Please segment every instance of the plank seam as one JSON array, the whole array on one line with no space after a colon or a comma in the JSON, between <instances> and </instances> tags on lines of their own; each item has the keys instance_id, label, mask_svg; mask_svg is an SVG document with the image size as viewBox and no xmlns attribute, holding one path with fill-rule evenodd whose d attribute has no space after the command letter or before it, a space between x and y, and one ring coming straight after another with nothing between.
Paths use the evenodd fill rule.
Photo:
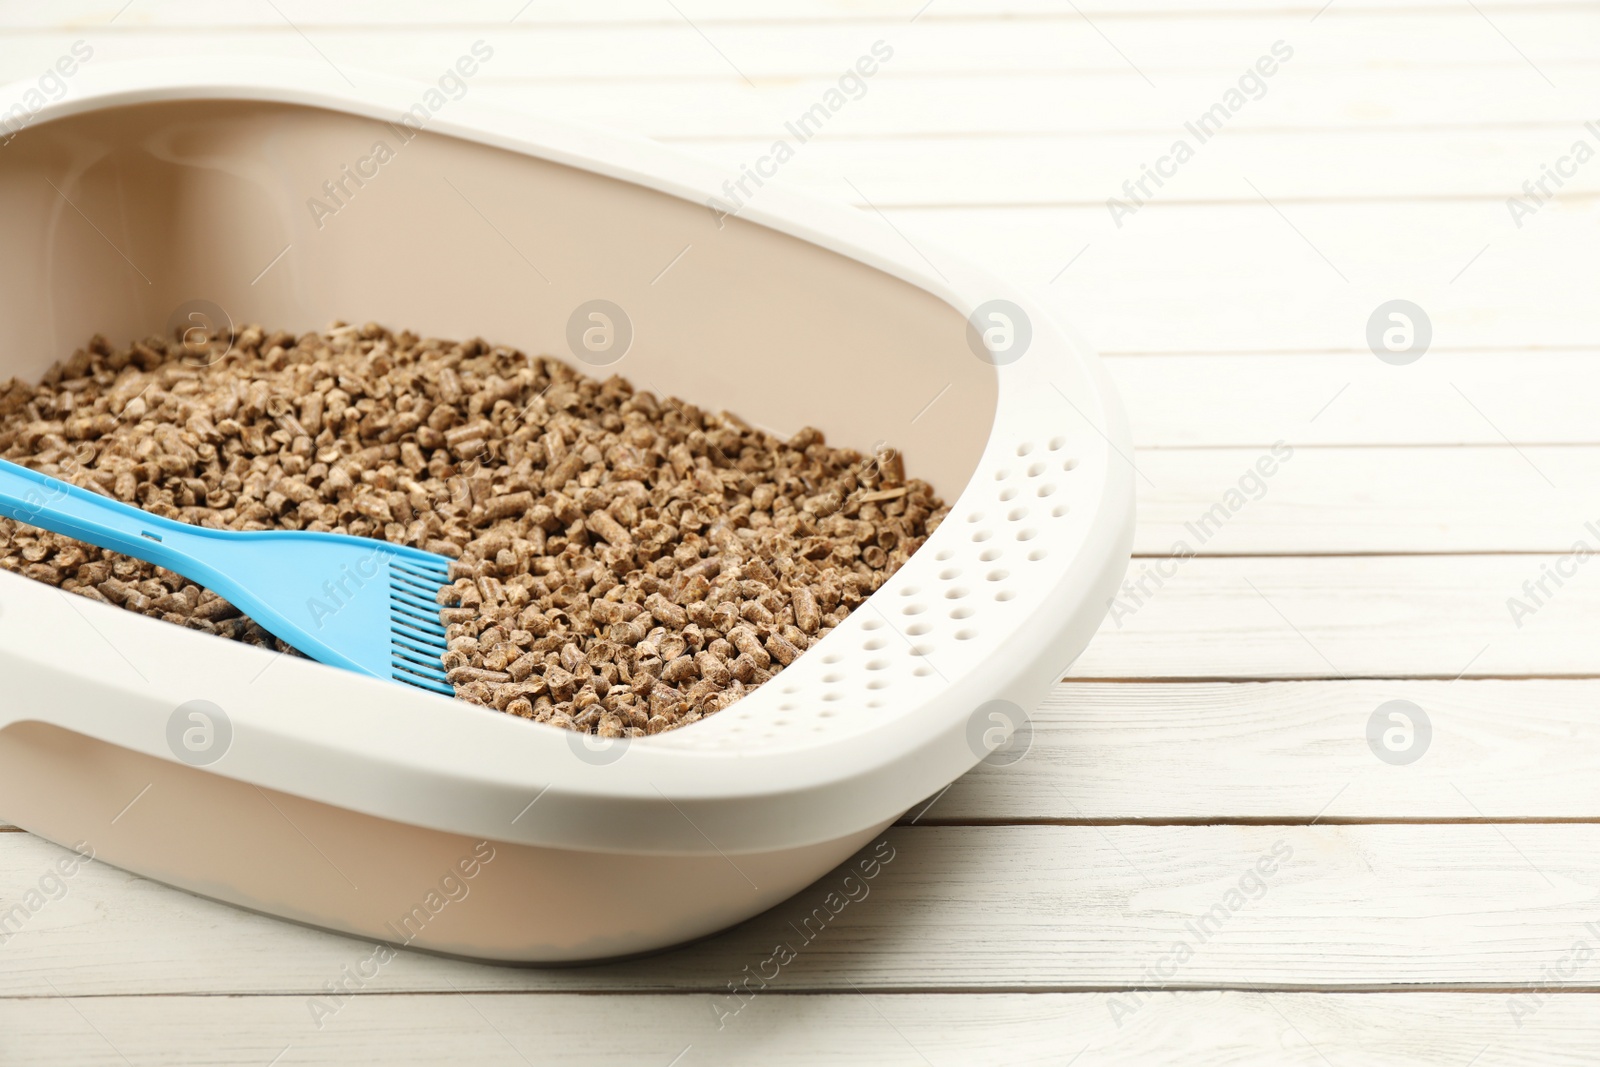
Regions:
<instances>
[{"instance_id":1,"label":"plank seam","mask_svg":"<svg viewBox=\"0 0 1600 1067\"><path fill-rule=\"evenodd\" d=\"M1063 984L1015 985L880 986L850 980L839 986L814 985L782 990L763 990L762 997L853 996L866 989L875 995L910 996L1093 995L1134 991L1177 993L1228 992L1254 994L1282 994L1310 996L1420 994L1501 995L1527 995L1528 985L1407 982L1339 985L1214 983L1210 984L1147 985ZM350 991L340 995L367 999L478 996L515 997L637 997L654 996L691 997L727 995L726 987L688 985L607 989L465 989L448 984L438 989L402 990L383 992ZM0 995L0 1002L152 998L189 999L301 998L325 995L322 989L246 992L145 992ZM1540 996L1576 995L1589 996L1600 993L1600 984L1563 984L1560 990L1539 989Z\"/></svg>"},{"instance_id":2,"label":"plank seam","mask_svg":"<svg viewBox=\"0 0 1600 1067\"><path fill-rule=\"evenodd\" d=\"M1162 8L1094 11L1095 20L1122 22L1166 20L1262 21L1321 13L1317 4L1312 4L1255 10L1220 8L1176 11ZM701 26L757 29L865 25L896 25L908 20L885 14L797 16L764 19L699 17L694 21ZM131 36L155 33L207 33L232 30L273 33L285 36L299 32L295 27L265 20L258 22L145 25L136 24L95 26L96 31ZM967 25L978 22L1011 25L1033 22L1082 22L1084 15L1076 11L999 13L981 12L931 13L919 16L917 22ZM517 20L516 28L530 30L571 29L655 29L688 30L681 18L629 19L610 20ZM1357 8L1353 10L1330 12L1333 18L1346 21L1421 17L1463 19L1463 12L1457 8L1426 5ZM408 22L383 24L383 32L424 33L494 30L505 32L506 22L462 22ZM1485 11L1517 15L1528 13L1585 14L1591 10L1582 3L1484 3L1475 5ZM375 25L368 23L305 23L320 32L370 32ZM37 34L79 32L83 26L74 25L23 27L7 31Z\"/></svg>"}]
</instances>

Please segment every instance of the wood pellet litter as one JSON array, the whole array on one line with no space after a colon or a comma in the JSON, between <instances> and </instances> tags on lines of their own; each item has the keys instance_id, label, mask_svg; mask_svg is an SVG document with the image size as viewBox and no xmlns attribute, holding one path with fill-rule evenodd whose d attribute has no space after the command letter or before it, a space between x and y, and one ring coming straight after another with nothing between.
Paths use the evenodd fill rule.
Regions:
<instances>
[{"instance_id":1,"label":"wood pellet litter","mask_svg":"<svg viewBox=\"0 0 1600 1067\"><path fill-rule=\"evenodd\" d=\"M252 326L215 338L202 354L153 338L116 350L99 335L35 386L14 380L0 386L0 456L175 520L216 528L329 530L415 546L456 559L440 601L450 643L444 666L459 699L567 728L612 737L654 734L712 715L774 676L875 591L935 529L947 510L926 483L905 477L899 454L831 448L814 428L782 441L739 420L636 389L621 377L597 381L559 362L475 339L459 343L340 323L300 337ZM169 571L0 518L0 567L80 595L216 635L287 651L285 646L226 602Z\"/></svg>"}]
</instances>

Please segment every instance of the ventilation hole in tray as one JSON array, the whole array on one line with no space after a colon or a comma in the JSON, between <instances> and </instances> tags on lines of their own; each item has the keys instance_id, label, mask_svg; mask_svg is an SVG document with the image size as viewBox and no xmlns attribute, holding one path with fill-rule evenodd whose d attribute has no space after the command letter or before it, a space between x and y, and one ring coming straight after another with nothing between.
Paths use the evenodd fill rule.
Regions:
<instances>
[{"instance_id":1,"label":"ventilation hole in tray","mask_svg":"<svg viewBox=\"0 0 1600 1067\"><path fill-rule=\"evenodd\" d=\"M1067 452L1068 438L1061 437L1015 445L1016 455L1027 459L991 471L996 483L994 500L1006 501L1003 523L991 505L960 512L971 549L943 545L930 554L935 562L910 582L896 587L897 597L882 589L872 612L861 612L856 642L819 656L806 681L782 684L772 720L729 724L730 731L741 730L739 746L781 742L782 738L835 732L856 718L856 711L894 706L887 694L897 686L941 676L937 656L955 653L949 641L978 644L983 604L1017 601L1023 585L1011 581L1023 573L1017 554L1035 562L1047 556L1046 514L1055 520L1069 514L1070 493L1059 472L1075 470L1078 461ZM886 600L899 608L898 614L887 610Z\"/></svg>"}]
</instances>

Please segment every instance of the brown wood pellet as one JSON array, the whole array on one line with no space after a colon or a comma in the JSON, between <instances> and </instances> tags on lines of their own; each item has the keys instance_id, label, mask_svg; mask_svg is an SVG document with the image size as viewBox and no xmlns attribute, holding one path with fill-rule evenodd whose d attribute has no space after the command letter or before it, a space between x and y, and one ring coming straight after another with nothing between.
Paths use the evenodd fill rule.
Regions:
<instances>
[{"instance_id":1,"label":"brown wood pellet","mask_svg":"<svg viewBox=\"0 0 1600 1067\"><path fill-rule=\"evenodd\" d=\"M439 604L450 644L443 665L459 698L523 717L605 736L637 736L675 728L716 712L777 674L863 602L920 546L946 513L927 483L906 478L899 455L829 448L814 428L783 441L736 418L637 390L623 378L591 379L558 361L475 340L460 343L337 323L301 337L253 326L212 339L201 356L155 337L117 350L99 336L33 386L16 380L0 385L0 456L171 519L213 528L333 531L415 546L456 560ZM169 571L0 518L0 567L71 592L223 637L291 651L224 600Z\"/></svg>"}]
</instances>

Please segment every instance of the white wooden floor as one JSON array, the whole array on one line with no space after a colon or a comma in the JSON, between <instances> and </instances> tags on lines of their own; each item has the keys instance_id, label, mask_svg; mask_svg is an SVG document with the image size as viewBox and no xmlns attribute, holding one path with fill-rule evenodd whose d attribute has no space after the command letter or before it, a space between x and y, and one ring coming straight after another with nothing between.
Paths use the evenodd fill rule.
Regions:
<instances>
[{"instance_id":1,"label":"white wooden floor","mask_svg":"<svg viewBox=\"0 0 1600 1067\"><path fill-rule=\"evenodd\" d=\"M35 77L77 38L92 42L95 59L246 51L432 78L478 37L497 50L471 91L530 108L629 128L723 160L735 174L878 39L894 57L783 171L787 178L885 213L912 241L930 237L1045 291L1106 356L1136 428L1142 512L1134 571L1166 574L1104 630L1038 715L1034 749L1018 764L975 771L891 838L897 857L872 888L740 1013L717 1020L729 984L764 958L805 897L712 940L645 961L560 971L494 968L405 954L318 1029L307 1003L371 947L236 911L94 864L0 949L0 1062L123 1064L818 1064L1581 1064L1600 1053L1600 575L1572 547L1600 548L1600 160L1561 164L1578 140L1600 150L1600 5L1570 1L1316 0L630 0L460 0L447 4L78 0L50 5L0 1L0 78ZM1280 40L1293 56L1119 228L1105 207ZM1416 363L1392 366L1368 350L1367 319L1392 299L1414 301L1432 321L1432 345ZM1294 452L1187 562L1162 562L1186 530L1280 440ZM1366 740L1370 718L1391 699L1423 708L1432 734L1413 763L1384 762ZM0 833L0 901L35 887L59 851L20 832ZM1505 201L1551 167L1568 169L1558 196L1516 222ZM1518 621L1506 603L1553 569L1567 575ZM1229 917L1197 935L1195 924L1220 903Z\"/></svg>"}]
</instances>

